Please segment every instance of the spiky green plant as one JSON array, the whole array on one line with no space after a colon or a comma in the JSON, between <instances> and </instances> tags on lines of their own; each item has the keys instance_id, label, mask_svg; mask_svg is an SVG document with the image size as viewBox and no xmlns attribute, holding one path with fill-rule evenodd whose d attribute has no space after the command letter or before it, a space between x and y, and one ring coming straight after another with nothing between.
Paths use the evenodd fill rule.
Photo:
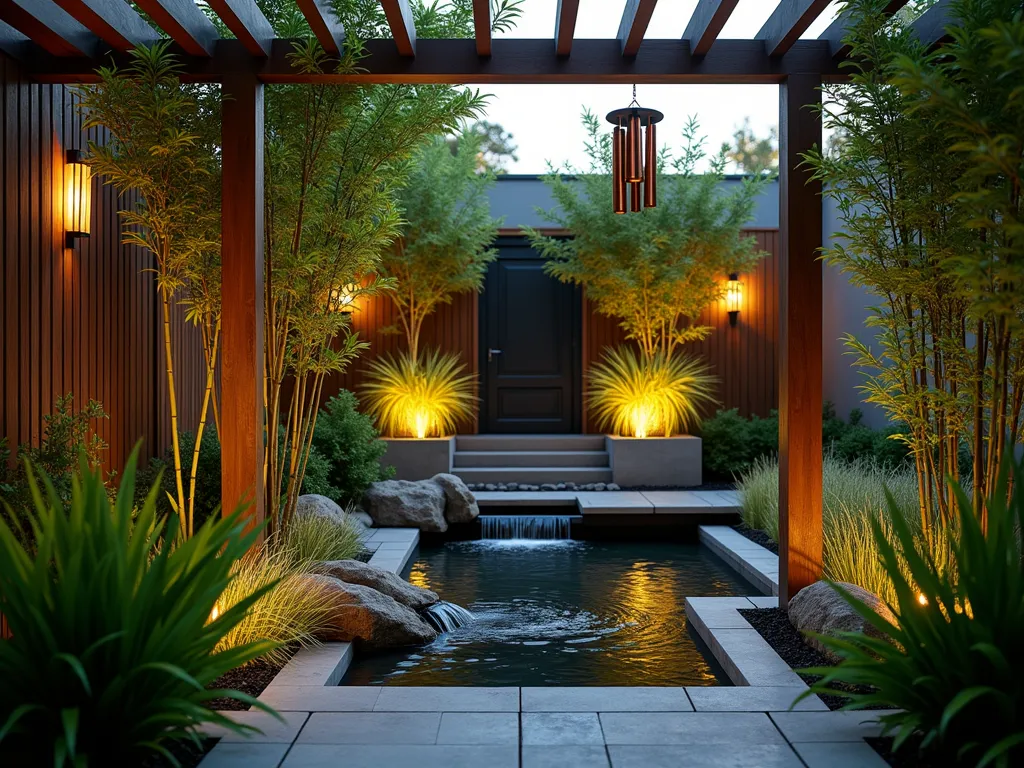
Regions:
<instances>
[{"instance_id":1,"label":"spiky green plant","mask_svg":"<svg viewBox=\"0 0 1024 768\"><path fill-rule=\"evenodd\" d=\"M376 360L369 365L367 381L363 388L368 412L376 418L383 433L392 437L422 437L440 436L453 433L459 422L471 419L477 398L475 392L475 376L463 374L464 368L457 354L442 354L438 349L424 353L418 359L403 351L396 358L386 357Z\"/></svg>"},{"instance_id":2,"label":"spiky green plant","mask_svg":"<svg viewBox=\"0 0 1024 768\"><path fill-rule=\"evenodd\" d=\"M588 395L598 426L615 434L643 437L661 434L667 437L684 431L700 423L700 409L715 402L712 392L718 381L706 364L695 358L684 355L667 356L659 352L649 358L641 355L633 347L621 346L605 350L602 360L590 368Z\"/></svg>"},{"instance_id":3,"label":"spiky green plant","mask_svg":"<svg viewBox=\"0 0 1024 768\"><path fill-rule=\"evenodd\" d=\"M313 564L283 547L264 546L241 558L232 570L232 581L219 596L215 608L217 614L228 611L252 594L261 596L250 605L243 619L226 632L217 647L220 651L244 646L262 639L272 641L274 648L263 656L272 663L284 663L289 657L287 649L294 646L305 647L318 645L315 634L325 627L329 605L323 591L309 589L308 572Z\"/></svg>"},{"instance_id":4,"label":"spiky green plant","mask_svg":"<svg viewBox=\"0 0 1024 768\"><path fill-rule=\"evenodd\" d=\"M350 559L358 555L363 549L364 527L348 516L342 522L318 515L302 515L296 517L284 536L284 548L298 562L315 562L346 559Z\"/></svg>"},{"instance_id":5,"label":"spiky green plant","mask_svg":"<svg viewBox=\"0 0 1024 768\"><path fill-rule=\"evenodd\" d=\"M197 726L210 721L237 732L248 730L207 707L211 699L230 696L272 713L269 707L238 691L206 689L217 677L274 649L274 643L262 638L219 650L221 641L274 584L271 580L210 620L218 596L233 584L232 567L256 540L259 530L247 531L241 511L207 522L189 539L178 542L178 517L159 518L154 509L159 480L137 512L133 504L137 449L129 459L113 506L100 473L81 458L79 475L72 477L71 498L67 510L50 480L42 475L43 489L32 469L27 474L35 509L27 512L36 543L30 552L0 515L0 602L13 637L0 643L0 765L135 765L147 753L160 753L176 765L167 743L188 738L198 745Z\"/></svg>"},{"instance_id":6,"label":"spiky green plant","mask_svg":"<svg viewBox=\"0 0 1024 768\"><path fill-rule=\"evenodd\" d=\"M986 504L988 510L987 527L962 485L954 485L958 513L955 528L942 527L939 532L946 537L956 569L943 569L928 550L920 547L920 538L890 497L891 535L875 520L872 533L883 562L892 575L896 599L888 604L897 620L892 623L837 586L838 591L863 618L893 642L851 632L820 639L843 660L838 667L807 670L823 676L807 693L835 693L849 698L847 710L881 706L896 708L880 717L887 730L895 732L894 748L898 749L914 734L922 736L921 748L952 756L963 765L1007 767L1020 764L1024 756L1024 550L1020 533L1024 530L1024 495L1019 490L1024 479L1024 466L1005 460ZM867 686L869 693L855 694L833 687L836 682Z\"/></svg>"}]
</instances>

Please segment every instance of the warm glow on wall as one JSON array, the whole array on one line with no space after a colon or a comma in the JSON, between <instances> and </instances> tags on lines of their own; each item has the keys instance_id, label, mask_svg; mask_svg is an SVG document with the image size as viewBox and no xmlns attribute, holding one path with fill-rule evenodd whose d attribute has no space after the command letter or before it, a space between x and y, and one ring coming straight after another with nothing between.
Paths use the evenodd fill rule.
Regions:
<instances>
[{"instance_id":1,"label":"warm glow on wall","mask_svg":"<svg viewBox=\"0 0 1024 768\"><path fill-rule=\"evenodd\" d=\"M742 284L737 273L731 273L729 277L726 289L726 308L728 312L729 320L731 326L735 326L737 321L742 302Z\"/></svg>"},{"instance_id":2,"label":"warm glow on wall","mask_svg":"<svg viewBox=\"0 0 1024 768\"><path fill-rule=\"evenodd\" d=\"M89 237L91 216L91 168L83 161L80 150L75 149L67 150L64 181L65 187L64 222L66 247L73 248L75 239Z\"/></svg>"}]
</instances>

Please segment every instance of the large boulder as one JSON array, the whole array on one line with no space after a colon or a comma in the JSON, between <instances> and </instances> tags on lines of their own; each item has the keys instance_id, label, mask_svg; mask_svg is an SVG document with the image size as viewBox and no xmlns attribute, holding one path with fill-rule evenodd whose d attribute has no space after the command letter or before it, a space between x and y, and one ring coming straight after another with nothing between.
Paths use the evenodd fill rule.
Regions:
<instances>
[{"instance_id":1,"label":"large boulder","mask_svg":"<svg viewBox=\"0 0 1024 768\"><path fill-rule=\"evenodd\" d=\"M446 501L445 493L439 485L429 480L421 481L388 480L371 484L364 494L362 505L378 527L415 527L427 532L445 532L448 526L444 513Z\"/></svg>"},{"instance_id":2,"label":"large boulder","mask_svg":"<svg viewBox=\"0 0 1024 768\"><path fill-rule=\"evenodd\" d=\"M348 518L353 521L368 529L374 527L374 521L366 512L359 508L357 508L348 513Z\"/></svg>"},{"instance_id":3,"label":"large boulder","mask_svg":"<svg viewBox=\"0 0 1024 768\"><path fill-rule=\"evenodd\" d=\"M309 589L319 591L328 604L328 617L325 627L316 634L319 640L330 642L357 642L371 648L388 648L424 644L436 638L438 632L413 610L384 594L366 586L346 583L336 578L321 574L307 574L302 577L308 581Z\"/></svg>"},{"instance_id":4,"label":"large boulder","mask_svg":"<svg viewBox=\"0 0 1024 768\"><path fill-rule=\"evenodd\" d=\"M366 563L354 560L324 561L317 566L316 571L348 583L370 587L392 598L403 605L417 611L439 602L439 596L434 592L411 584L392 572Z\"/></svg>"},{"instance_id":5,"label":"large boulder","mask_svg":"<svg viewBox=\"0 0 1024 768\"><path fill-rule=\"evenodd\" d=\"M345 524L347 516L344 510L339 505L329 498L318 494L305 494L298 497L295 511L296 517L322 517L341 524Z\"/></svg>"},{"instance_id":6,"label":"large boulder","mask_svg":"<svg viewBox=\"0 0 1024 768\"><path fill-rule=\"evenodd\" d=\"M442 488L446 498L445 517L449 523L461 523L472 522L479 514L479 508L475 497L464 482L456 475L445 473L439 473L433 477L432 481Z\"/></svg>"},{"instance_id":7,"label":"large boulder","mask_svg":"<svg viewBox=\"0 0 1024 768\"><path fill-rule=\"evenodd\" d=\"M802 589L789 601L788 612L789 618L794 627L802 633L811 632L824 635L832 635L847 631L860 631L870 636L882 638L887 637L862 618L832 585L823 580ZM879 597L856 585L848 583L838 583L849 593L866 604L883 618L895 624L896 619L886 605ZM832 658L836 658L817 637L804 636L808 643Z\"/></svg>"}]
</instances>

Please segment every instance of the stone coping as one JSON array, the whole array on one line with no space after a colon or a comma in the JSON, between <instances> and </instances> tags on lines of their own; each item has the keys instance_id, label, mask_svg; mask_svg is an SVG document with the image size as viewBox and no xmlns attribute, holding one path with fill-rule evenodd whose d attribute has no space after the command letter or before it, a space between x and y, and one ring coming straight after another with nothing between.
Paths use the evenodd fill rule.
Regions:
<instances>
[{"instance_id":1,"label":"stone coping","mask_svg":"<svg viewBox=\"0 0 1024 768\"><path fill-rule=\"evenodd\" d=\"M576 507L580 514L615 514L698 515L719 514L733 518L741 512L738 491L699 491L695 490L675 491L592 491L571 490L555 491L518 491L473 491L481 510L485 510L489 507Z\"/></svg>"},{"instance_id":2,"label":"stone coping","mask_svg":"<svg viewBox=\"0 0 1024 768\"><path fill-rule=\"evenodd\" d=\"M717 526L703 525L698 528L700 541L707 546L736 570L763 591L764 594L777 596L779 592L779 559L776 554L747 538L729 526Z\"/></svg>"}]
</instances>

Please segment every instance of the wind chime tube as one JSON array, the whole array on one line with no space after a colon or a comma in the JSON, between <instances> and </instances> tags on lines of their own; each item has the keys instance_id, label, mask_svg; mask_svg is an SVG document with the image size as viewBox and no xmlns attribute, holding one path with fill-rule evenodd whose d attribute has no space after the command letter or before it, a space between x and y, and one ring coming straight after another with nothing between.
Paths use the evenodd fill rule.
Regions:
<instances>
[{"instance_id":1,"label":"wind chime tube","mask_svg":"<svg viewBox=\"0 0 1024 768\"><path fill-rule=\"evenodd\" d=\"M644 206L650 208L656 207L656 128L652 120L648 119L645 138Z\"/></svg>"},{"instance_id":2,"label":"wind chime tube","mask_svg":"<svg viewBox=\"0 0 1024 768\"><path fill-rule=\"evenodd\" d=\"M621 214L626 213L626 203L625 160L626 134L625 129L620 126L616 126L613 133L612 150L613 202L614 213Z\"/></svg>"},{"instance_id":3,"label":"wind chime tube","mask_svg":"<svg viewBox=\"0 0 1024 768\"><path fill-rule=\"evenodd\" d=\"M628 119L627 128L627 145L626 182L634 183L643 181L642 129L639 114L631 114Z\"/></svg>"},{"instance_id":4,"label":"wind chime tube","mask_svg":"<svg viewBox=\"0 0 1024 768\"><path fill-rule=\"evenodd\" d=\"M642 209L642 198L643 194L642 185L639 181L634 183L630 184L630 207L632 212L640 212Z\"/></svg>"}]
</instances>

